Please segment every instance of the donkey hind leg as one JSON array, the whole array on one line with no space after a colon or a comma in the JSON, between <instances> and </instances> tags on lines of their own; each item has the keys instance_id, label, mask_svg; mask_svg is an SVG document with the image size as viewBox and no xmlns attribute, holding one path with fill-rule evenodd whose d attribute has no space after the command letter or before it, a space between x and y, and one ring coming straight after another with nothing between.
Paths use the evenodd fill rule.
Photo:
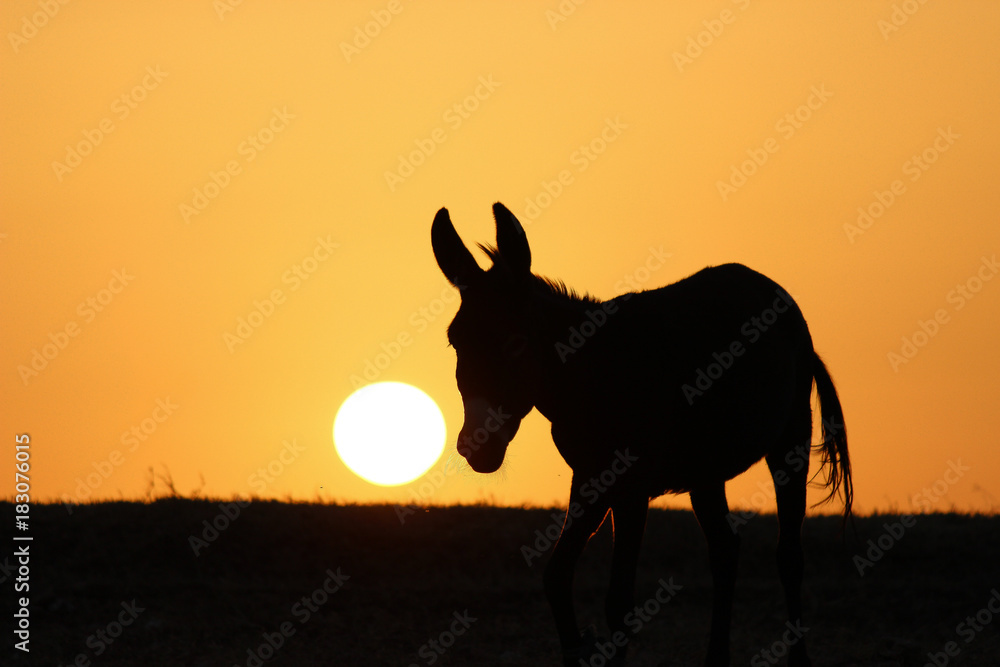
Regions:
<instances>
[{"instance_id":1,"label":"donkey hind leg","mask_svg":"<svg viewBox=\"0 0 1000 667\"><path fill-rule=\"evenodd\" d=\"M729 511L723 482L714 485L693 490L690 495L693 509L707 539L713 583L713 599L710 638L706 662L707 667L721 667L730 665L730 649L729 638L740 538L730 526L727 517Z\"/></svg>"},{"instance_id":2,"label":"donkey hind leg","mask_svg":"<svg viewBox=\"0 0 1000 667\"><path fill-rule=\"evenodd\" d=\"M802 585L804 562L801 544L801 532L806 510L806 494L809 447L807 439L798 439L783 450L783 454L772 453L766 458L775 486L779 535L776 558L779 575L784 591L789 621L787 631L782 634L782 640L788 642L789 667L807 667L812 664L807 653L803 635L809 629L802 625Z\"/></svg>"},{"instance_id":3,"label":"donkey hind leg","mask_svg":"<svg viewBox=\"0 0 1000 667\"><path fill-rule=\"evenodd\" d=\"M649 499L647 495L626 493L617 497L612 504L612 513L614 540L611 575L605 606L606 617L612 640L604 643L605 650L601 651L608 660L608 666L624 665L630 633L624 618L635 608L634 592L637 564L648 512Z\"/></svg>"}]
</instances>

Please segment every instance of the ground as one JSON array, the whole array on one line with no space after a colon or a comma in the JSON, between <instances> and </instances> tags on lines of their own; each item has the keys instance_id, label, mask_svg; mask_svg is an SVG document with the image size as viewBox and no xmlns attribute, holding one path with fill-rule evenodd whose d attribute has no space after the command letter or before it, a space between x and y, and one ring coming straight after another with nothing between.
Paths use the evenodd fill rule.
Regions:
<instances>
[{"instance_id":1,"label":"ground","mask_svg":"<svg viewBox=\"0 0 1000 667\"><path fill-rule=\"evenodd\" d=\"M272 666L559 665L557 640L540 583L555 511L476 507L425 508L401 517L393 506L345 506L255 501L244 508L229 501L170 498L148 503L111 503L74 506L34 505L30 517L30 655L14 650L8 629L0 665ZM857 532L841 539L839 518L817 517L806 520L806 639L815 665L1000 665L1000 615L987 607L1000 610L1000 518L937 514L912 517L878 516L857 519ZM635 600L649 605L636 619L629 666L701 665L706 644L711 595L707 551L695 519L689 512L659 510L650 512ZM775 517L751 517L744 526L733 630L733 665L774 665L789 635L774 561ZM584 555L575 581L581 621L604 633L601 618L610 554L610 526L605 526ZM9 627L15 608L16 542L0 551L6 622ZM658 589L674 593L664 605L655 600ZM4 516L13 517L13 505L0 503Z\"/></svg>"}]
</instances>

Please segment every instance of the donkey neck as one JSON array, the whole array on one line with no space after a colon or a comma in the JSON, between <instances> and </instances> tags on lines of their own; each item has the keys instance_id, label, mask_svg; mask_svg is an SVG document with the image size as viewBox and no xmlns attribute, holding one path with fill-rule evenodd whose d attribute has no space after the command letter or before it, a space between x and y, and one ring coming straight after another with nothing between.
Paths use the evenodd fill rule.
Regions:
<instances>
[{"instance_id":1,"label":"donkey neck","mask_svg":"<svg viewBox=\"0 0 1000 667\"><path fill-rule=\"evenodd\" d=\"M529 323L538 348L538 383L535 406L546 418L553 422L578 405L575 395L584 389L576 375L573 364L567 363L607 319L609 308L613 311L616 306L614 301L602 302L590 297L580 297L561 286L545 282L543 287L533 293L529 311Z\"/></svg>"}]
</instances>

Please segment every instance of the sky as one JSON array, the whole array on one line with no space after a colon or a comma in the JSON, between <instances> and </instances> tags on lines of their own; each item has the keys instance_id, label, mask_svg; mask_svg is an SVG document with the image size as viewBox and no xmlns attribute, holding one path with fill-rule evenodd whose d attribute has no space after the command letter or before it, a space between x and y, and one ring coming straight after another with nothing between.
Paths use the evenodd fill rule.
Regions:
<instances>
[{"instance_id":1,"label":"sky","mask_svg":"<svg viewBox=\"0 0 1000 667\"><path fill-rule=\"evenodd\" d=\"M602 2L203 2L184 3L4 2L0 14L7 44L0 48L0 388L3 437L30 434L32 499L64 502L145 497L154 475L172 480L178 493L358 503L565 505L571 476L537 411L525 420L500 473L482 477L455 463L454 439L463 419L445 330L459 303L434 261L428 232L435 212L445 205L467 245L494 240L491 203L503 201L527 228L535 271L599 297L669 284L709 265L739 261L775 279L797 300L841 395L849 437L857 512L996 511L1000 504L1000 461L995 438L1000 326L1000 190L995 186L1000 114L1000 7L996 3ZM376 487L350 472L335 452L330 432L337 409L361 381L403 381L427 391L444 413L450 444L427 475L404 487ZM758 511L773 508L773 492L762 464L727 485L731 507ZM656 506L685 507L686 496L656 500Z\"/></svg>"}]
</instances>

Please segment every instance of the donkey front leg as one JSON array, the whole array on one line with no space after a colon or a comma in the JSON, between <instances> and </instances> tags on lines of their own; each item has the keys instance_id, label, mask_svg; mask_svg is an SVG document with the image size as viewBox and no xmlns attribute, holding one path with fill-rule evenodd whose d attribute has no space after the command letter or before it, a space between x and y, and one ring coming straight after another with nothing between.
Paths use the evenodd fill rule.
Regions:
<instances>
[{"instance_id":1,"label":"donkey front leg","mask_svg":"<svg viewBox=\"0 0 1000 667\"><path fill-rule=\"evenodd\" d=\"M591 647L583 646L573 604L572 587L575 568L579 557L590 538L601 525L611 505L602 498L592 503L584 500L581 495L577 476L574 476L567 514L560 537L546 566L543 577L545 592L555 620L565 667L578 667L579 660Z\"/></svg>"},{"instance_id":2,"label":"donkey front leg","mask_svg":"<svg viewBox=\"0 0 1000 667\"><path fill-rule=\"evenodd\" d=\"M635 608L634 592L637 565L647 517L649 500L646 494L625 492L619 495L612 503L612 512L614 535L614 546L611 576L605 607L608 626L612 634L611 638L614 647L621 647L610 664L624 664L630 632L625 619Z\"/></svg>"}]
</instances>

